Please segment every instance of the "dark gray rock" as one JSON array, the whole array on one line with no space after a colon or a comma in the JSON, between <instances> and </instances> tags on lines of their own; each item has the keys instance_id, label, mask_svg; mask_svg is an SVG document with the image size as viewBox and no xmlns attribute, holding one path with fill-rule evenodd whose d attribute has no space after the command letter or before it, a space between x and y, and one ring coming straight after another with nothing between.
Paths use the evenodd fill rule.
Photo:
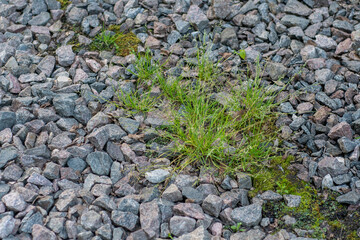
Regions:
<instances>
[{"instance_id":1,"label":"dark gray rock","mask_svg":"<svg viewBox=\"0 0 360 240\"><path fill-rule=\"evenodd\" d=\"M111 219L113 222L115 226L122 227L130 231L132 231L135 229L138 222L138 216L130 212L125 212L117 210L113 210L111 214Z\"/></svg>"},{"instance_id":2,"label":"dark gray rock","mask_svg":"<svg viewBox=\"0 0 360 240\"><path fill-rule=\"evenodd\" d=\"M56 50L57 60L60 65L64 67L68 67L69 66L73 63L75 59L75 55L72 49L72 46L68 45L60 47ZM73 9L75 9L74 7Z\"/></svg>"},{"instance_id":3,"label":"dark gray rock","mask_svg":"<svg viewBox=\"0 0 360 240\"><path fill-rule=\"evenodd\" d=\"M260 223L262 216L262 209L260 205L256 204L251 204L251 205L243 207L233 209L232 214L231 212L231 217L235 222L240 223L245 227L250 227L258 225Z\"/></svg>"},{"instance_id":4,"label":"dark gray rock","mask_svg":"<svg viewBox=\"0 0 360 240\"><path fill-rule=\"evenodd\" d=\"M98 175L109 175L110 171L111 165L113 162L109 155L107 153L98 151L89 154L86 159L87 164L91 167L92 172Z\"/></svg>"},{"instance_id":5,"label":"dark gray rock","mask_svg":"<svg viewBox=\"0 0 360 240\"><path fill-rule=\"evenodd\" d=\"M175 216L170 219L170 232L175 236L180 236L184 234L192 232L195 228L196 222L194 219L187 217Z\"/></svg>"},{"instance_id":6,"label":"dark gray rock","mask_svg":"<svg viewBox=\"0 0 360 240\"><path fill-rule=\"evenodd\" d=\"M12 128L16 123L16 116L14 112L0 111L0 131L4 130L6 128Z\"/></svg>"},{"instance_id":7,"label":"dark gray rock","mask_svg":"<svg viewBox=\"0 0 360 240\"><path fill-rule=\"evenodd\" d=\"M350 204L354 205L358 203L359 203L360 199L360 193L359 193L356 191L351 191L347 193L336 198L336 202L337 201L340 203Z\"/></svg>"},{"instance_id":8,"label":"dark gray rock","mask_svg":"<svg viewBox=\"0 0 360 240\"><path fill-rule=\"evenodd\" d=\"M223 205L223 200L219 197L215 195L208 195L204 200L202 204L202 207L205 213L206 213L217 218L219 215Z\"/></svg>"}]
</instances>

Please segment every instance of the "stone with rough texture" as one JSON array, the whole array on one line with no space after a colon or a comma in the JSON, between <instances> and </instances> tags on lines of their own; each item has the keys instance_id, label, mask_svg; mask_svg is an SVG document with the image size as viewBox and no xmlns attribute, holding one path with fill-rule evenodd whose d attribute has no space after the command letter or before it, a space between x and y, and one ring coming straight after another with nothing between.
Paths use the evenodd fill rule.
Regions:
<instances>
[{"instance_id":1,"label":"stone with rough texture","mask_svg":"<svg viewBox=\"0 0 360 240\"><path fill-rule=\"evenodd\" d=\"M231 217L235 222L240 223L245 227L250 227L258 225L260 223L262 216L262 209L260 205L256 204L252 204L247 206L233 209L232 214L231 212Z\"/></svg>"}]
</instances>

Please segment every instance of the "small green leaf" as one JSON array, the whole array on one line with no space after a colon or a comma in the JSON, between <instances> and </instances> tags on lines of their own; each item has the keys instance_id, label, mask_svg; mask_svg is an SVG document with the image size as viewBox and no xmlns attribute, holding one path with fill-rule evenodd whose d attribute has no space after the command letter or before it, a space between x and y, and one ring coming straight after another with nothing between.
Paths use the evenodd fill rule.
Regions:
<instances>
[{"instance_id":1,"label":"small green leaf","mask_svg":"<svg viewBox=\"0 0 360 240\"><path fill-rule=\"evenodd\" d=\"M240 51L239 49L239 55L244 61L246 57L246 53L245 50L241 49Z\"/></svg>"}]
</instances>

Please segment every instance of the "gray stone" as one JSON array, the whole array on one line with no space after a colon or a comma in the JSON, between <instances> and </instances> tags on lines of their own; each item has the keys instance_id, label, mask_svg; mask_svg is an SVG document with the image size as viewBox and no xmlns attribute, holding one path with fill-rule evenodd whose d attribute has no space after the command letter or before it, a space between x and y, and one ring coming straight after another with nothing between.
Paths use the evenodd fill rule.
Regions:
<instances>
[{"instance_id":1,"label":"gray stone","mask_svg":"<svg viewBox=\"0 0 360 240\"><path fill-rule=\"evenodd\" d=\"M187 13L186 20L187 21L191 24L194 24L197 29L198 30L202 32L203 31L209 26L209 21L208 19L201 9L196 5L191 5Z\"/></svg>"},{"instance_id":2,"label":"gray stone","mask_svg":"<svg viewBox=\"0 0 360 240\"><path fill-rule=\"evenodd\" d=\"M211 235L210 234L204 227L205 226L200 226L193 231L189 233L182 235L177 239L182 240L208 240L212 239Z\"/></svg>"},{"instance_id":3,"label":"gray stone","mask_svg":"<svg viewBox=\"0 0 360 240\"><path fill-rule=\"evenodd\" d=\"M86 230L95 231L99 228L100 228L102 224L101 215L96 212L92 210L90 211L84 212L81 216L81 220L80 218L81 224Z\"/></svg>"},{"instance_id":4,"label":"gray stone","mask_svg":"<svg viewBox=\"0 0 360 240\"><path fill-rule=\"evenodd\" d=\"M111 219L113 222L115 226L123 227L124 228L130 231L132 231L135 229L138 222L138 216L130 212L126 212L115 210L111 212Z\"/></svg>"},{"instance_id":5,"label":"gray stone","mask_svg":"<svg viewBox=\"0 0 360 240\"><path fill-rule=\"evenodd\" d=\"M89 141L95 146L97 150L101 151L103 149L109 138L109 133L105 127L105 126L94 131L89 135L88 136Z\"/></svg>"},{"instance_id":6,"label":"gray stone","mask_svg":"<svg viewBox=\"0 0 360 240\"><path fill-rule=\"evenodd\" d=\"M281 195L270 190L266 191L260 195L260 198L267 201L278 201L282 200L282 196Z\"/></svg>"},{"instance_id":7,"label":"gray stone","mask_svg":"<svg viewBox=\"0 0 360 240\"><path fill-rule=\"evenodd\" d=\"M336 41L329 37L322 35L316 35L316 39L315 42L317 45L319 47L327 51L331 50L336 49L337 45Z\"/></svg>"},{"instance_id":8,"label":"gray stone","mask_svg":"<svg viewBox=\"0 0 360 240\"><path fill-rule=\"evenodd\" d=\"M141 228L145 230L146 231L148 235L157 237L161 234L160 233L161 215L157 200L154 200L150 202L142 203L140 206L140 220Z\"/></svg>"},{"instance_id":9,"label":"gray stone","mask_svg":"<svg viewBox=\"0 0 360 240\"><path fill-rule=\"evenodd\" d=\"M16 159L18 156L18 150L14 147L13 146L5 148L0 151L0 168L1 168L6 165L9 161Z\"/></svg>"},{"instance_id":10,"label":"gray stone","mask_svg":"<svg viewBox=\"0 0 360 240\"><path fill-rule=\"evenodd\" d=\"M336 110L338 107L335 101L328 96L323 92L317 92L316 95L316 100L325 105L329 107L333 110Z\"/></svg>"},{"instance_id":11,"label":"gray stone","mask_svg":"<svg viewBox=\"0 0 360 240\"><path fill-rule=\"evenodd\" d=\"M21 232L30 233L32 232L32 229L35 224L43 225L43 217L41 213L39 212L37 212L28 217L28 214L24 217L21 224L20 229Z\"/></svg>"},{"instance_id":12,"label":"gray stone","mask_svg":"<svg viewBox=\"0 0 360 240\"><path fill-rule=\"evenodd\" d=\"M24 210L27 205L23 198L19 193L15 192L11 192L2 197L2 200L5 205L9 210L19 212Z\"/></svg>"},{"instance_id":13,"label":"gray stone","mask_svg":"<svg viewBox=\"0 0 360 240\"><path fill-rule=\"evenodd\" d=\"M336 202L337 201L340 203L350 204L354 205L358 203L359 203L360 199L360 193L359 193L356 191L351 191L347 193L336 198Z\"/></svg>"},{"instance_id":14,"label":"gray stone","mask_svg":"<svg viewBox=\"0 0 360 240\"><path fill-rule=\"evenodd\" d=\"M46 178L38 173L34 172L33 172L27 180L27 182L37 185L42 186L52 186L52 183Z\"/></svg>"},{"instance_id":15,"label":"gray stone","mask_svg":"<svg viewBox=\"0 0 360 240\"><path fill-rule=\"evenodd\" d=\"M89 154L86 159L87 164L91 167L92 172L98 175L109 175L110 171L111 165L113 162L109 155L107 153L98 151Z\"/></svg>"},{"instance_id":16,"label":"gray stone","mask_svg":"<svg viewBox=\"0 0 360 240\"><path fill-rule=\"evenodd\" d=\"M322 160L318 162L318 172L320 177L324 177L325 175L329 174L333 177L337 176L338 175L347 173L349 169L346 165L345 167L344 159L339 157L329 157L325 156Z\"/></svg>"},{"instance_id":17,"label":"gray stone","mask_svg":"<svg viewBox=\"0 0 360 240\"><path fill-rule=\"evenodd\" d=\"M183 199L182 194L178 188L175 184L171 184L171 185L166 188L166 189L162 194L162 198L169 201L173 202L177 202L182 200Z\"/></svg>"},{"instance_id":18,"label":"gray stone","mask_svg":"<svg viewBox=\"0 0 360 240\"><path fill-rule=\"evenodd\" d=\"M15 227L15 220L12 216L8 215L9 216L5 216L0 219L0 237L1 239L5 239L6 237L10 235Z\"/></svg>"},{"instance_id":19,"label":"gray stone","mask_svg":"<svg viewBox=\"0 0 360 240\"><path fill-rule=\"evenodd\" d=\"M84 105L76 105L74 109L74 118L78 121L83 124L87 124L91 118L92 116L91 111Z\"/></svg>"},{"instance_id":20,"label":"gray stone","mask_svg":"<svg viewBox=\"0 0 360 240\"><path fill-rule=\"evenodd\" d=\"M281 23L285 25L287 27L291 27L298 26L302 28L303 30L309 25L310 21L308 19L292 15L286 15L281 19Z\"/></svg>"},{"instance_id":21,"label":"gray stone","mask_svg":"<svg viewBox=\"0 0 360 240\"><path fill-rule=\"evenodd\" d=\"M312 10L310 8L296 0L289 0L285 6L284 11L287 13L303 16L309 16L312 12Z\"/></svg>"},{"instance_id":22,"label":"gray stone","mask_svg":"<svg viewBox=\"0 0 360 240\"><path fill-rule=\"evenodd\" d=\"M0 111L0 131L1 131L7 128L12 128L14 124L15 126L16 120L16 116L14 112Z\"/></svg>"},{"instance_id":23,"label":"gray stone","mask_svg":"<svg viewBox=\"0 0 360 240\"><path fill-rule=\"evenodd\" d=\"M129 118L120 117L118 120L120 125L124 130L130 134L135 134L138 130L140 123L137 121L133 120Z\"/></svg>"},{"instance_id":24,"label":"gray stone","mask_svg":"<svg viewBox=\"0 0 360 240\"><path fill-rule=\"evenodd\" d=\"M31 6L32 14L36 15L41 13L42 12L46 12L48 9L46 4L44 0L33 0Z\"/></svg>"},{"instance_id":25,"label":"gray stone","mask_svg":"<svg viewBox=\"0 0 360 240\"><path fill-rule=\"evenodd\" d=\"M352 24L347 21L335 20L332 25L334 26L332 27L334 27L347 32L351 32L354 31L354 28Z\"/></svg>"},{"instance_id":26,"label":"gray stone","mask_svg":"<svg viewBox=\"0 0 360 240\"><path fill-rule=\"evenodd\" d=\"M226 28L222 31L221 36L221 43L232 48L233 49L237 50L238 48L238 40L237 35L234 29L235 28Z\"/></svg>"},{"instance_id":27,"label":"gray stone","mask_svg":"<svg viewBox=\"0 0 360 240\"><path fill-rule=\"evenodd\" d=\"M64 46L62 46L57 49L56 52L58 62L61 66L65 67L69 66L73 63L75 59L75 55L72 49L72 46L68 45Z\"/></svg>"},{"instance_id":28,"label":"gray stone","mask_svg":"<svg viewBox=\"0 0 360 240\"><path fill-rule=\"evenodd\" d=\"M139 203L133 199L129 198L123 198L119 201L118 205L117 210L130 212L134 214L135 215L137 215L139 211L139 207L140 207Z\"/></svg>"},{"instance_id":29,"label":"gray stone","mask_svg":"<svg viewBox=\"0 0 360 240\"><path fill-rule=\"evenodd\" d=\"M158 169L148 172L145 173L145 178L150 182L155 184L160 183L166 180L166 178L170 176L170 174L167 170L161 169Z\"/></svg>"},{"instance_id":30,"label":"gray stone","mask_svg":"<svg viewBox=\"0 0 360 240\"><path fill-rule=\"evenodd\" d=\"M192 232L195 228L196 222L194 219L187 217L175 216L170 219L170 232L175 236L179 236Z\"/></svg>"},{"instance_id":31,"label":"gray stone","mask_svg":"<svg viewBox=\"0 0 360 240\"><path fill-rule=\"evenodd\" d=\"M202 207L205 213L206 213L217 218L219 215L223 205L223 200L219 197L215 195L209 194L204 200L202 204Z\"/></svg>"},{"instance_id":32,"label":"gray stone","mask_svg":"<svg viewBox=\"0 0 360 240\"><path fill-rule=\"evenodd\" d=\"M260 205L256 204L252 204L247 206L233 209L232 214L231 212L231 217L235 222L240 223L245 227L250 227L258 225L260 223L262 216L262 209Z\"/></svg>"},{"instance_id":33,"label":"gray stone","mask_svg":"<svg viewBox=\"0 0 360 240\"><path fill-rule=\"evenodd\" d=\"M301 202L301 196L293 195L284 195L284 199L288 207L299 207Z\"/></svg>"},{"instance_id":34,"label":"gray stone","mask_svg":"<svg viewBox=\"0 0 360 240\"><path fill-rule=\"evenodd\" d=\"M238 184L240 189L251 189L252 187L252 183L251 176L245 173L243 173L239 172L241 173L236 173Z\"/></svg>"},{"instance_id":35,"label":"gray stone","mask_svg":"<svg viewBox=\"0 0 360 240\"><path fill-rule=\"evenodd\" d=\"M58 96L56 96L53 100L53 105L59 115L65 117L72 117L74 113L75 106L76 104L72 96L73 95L68 95L62 94Z\"/></svg>"},{"instance_id":36,"label":"gray stone","mask_svg":"<svg viewBox=\"0 0 360 240\"><path fill-rule=\"evenodd\" d=\"M343 138L339 138L337 142L338 142L339 146L343 153L348 153L352 152L355 148L357 144L346 137L341 137Z\"/></svg>"},{"instance_id":37,"label":"gray stone","mask_svg":"<svg viewBox=\"0 0 360 240\"><path fill-rule=\"evenodd\" d=\"M100 228L96 230L96 234L100 236L102 238L100 239L111 240L112 238L112 228L111 224L106 224L100 227Z\"/></svg>"},{"instance_id":38,"label":"gray stone","mask_svg":"<svg viewBox=\"0 0 360 240\"><path fill-rule=\"evenodd\" d=\"M46 12L41 12L41 13L33 17L32 18L28 23L29 25L36 26L44 26L48 23L51 18L50 13Z\"/></svg>"},{"instance_id":39,"label":"gray stone","mask_svg":"<svg viewBox=\"0 0 360 240\"><path fill-rule=\"evenodd\" d=\"M231 5L230 7L231 1L229 0L216 0L212 1L212 6L214 13L214 14L216 18L225 19L231 12Z\"/></svg>"},{"instance_id":40,"label":"gray stone","mask_svg":"<svg viewBox=\"0 0 360 240\"><path fill-rule=\"evenodd\" d=\"M37 224L35 224L32 229L32 234L33 240L45 240L43 239L52 240L56 240L57 238L54 232L51 231L45 227L41 225Z\"/></svg>"}]
</instances>

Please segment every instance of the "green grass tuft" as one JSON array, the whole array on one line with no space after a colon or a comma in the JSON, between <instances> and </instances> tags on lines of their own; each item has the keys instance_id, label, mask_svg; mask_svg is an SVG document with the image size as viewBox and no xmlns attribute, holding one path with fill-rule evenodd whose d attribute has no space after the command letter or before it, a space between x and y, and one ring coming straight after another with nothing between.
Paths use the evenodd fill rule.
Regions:
<instances>
[{"instance_id":1,"label":"green grass tuft","mask_svg":"<svg viewBox=\"0 0 360 240\"><path fill-rule=\"evenodd\" d=\"M122 56L126 56L133 52L137 52L137 47L140 41L133 32L126 33L118 32L113 32L108 30L104 30L96 36L90 45L90 50L95 51L114 51L116 55ZM115 29L114 28L109 29Z\"/></svg>"}]
</instances>

